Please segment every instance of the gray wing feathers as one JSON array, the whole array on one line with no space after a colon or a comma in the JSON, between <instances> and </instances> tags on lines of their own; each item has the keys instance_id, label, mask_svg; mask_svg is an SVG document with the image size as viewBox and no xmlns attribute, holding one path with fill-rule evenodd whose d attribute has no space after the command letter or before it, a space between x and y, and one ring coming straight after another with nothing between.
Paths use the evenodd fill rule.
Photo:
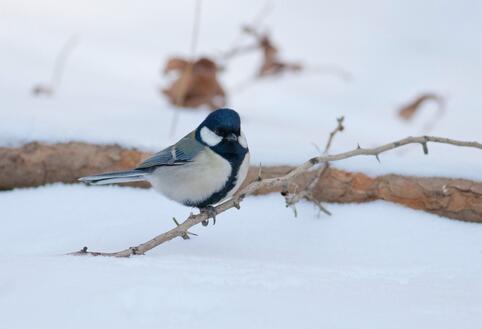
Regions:
<instances>
[{"instance_id":1,"label":"gray wing feathers","mask_svg":"<svg viewBox=\"0 0 482 329\"><path fill-rule=\"evenodd\" d=\"M145 180L146 173L138 170L131 170L129 171L124 171L105 173L97 175L90 176L79 178L79 182L80 181L93 185L101 185L117 183L121 183L139 181Z\"/></svg>"},{"instance_id":2,"label":"gray wing feathers","mask_svg":"<svg viewBox=\"0 0 482 329\"><path fill-rule=\"evenodd\" d=\"M186 163L191 161L202 149L203 145L195 140L193 132L183 138L177 143L157 153L151 157L142 162L136 169L148 169L157 167L162 166L171 166L182 165Z\"/></svg>"},{"instance_id":3,"label":"gray wing feathers","mask_svg":"<svg viewBox=\"0 0 482 329\"><path fill-rule=\"evenodd\" d=\"M146 160L133 170L107 173L80 178L79 180L94 185L101 185L115 183L121 183L146 180L146 177L156 168L160 166L173 166L182 165L193 160L202 150L204 146L195 140L194 132L186 136L177 143L159 152Z\"/></svg>"}]
</instances>

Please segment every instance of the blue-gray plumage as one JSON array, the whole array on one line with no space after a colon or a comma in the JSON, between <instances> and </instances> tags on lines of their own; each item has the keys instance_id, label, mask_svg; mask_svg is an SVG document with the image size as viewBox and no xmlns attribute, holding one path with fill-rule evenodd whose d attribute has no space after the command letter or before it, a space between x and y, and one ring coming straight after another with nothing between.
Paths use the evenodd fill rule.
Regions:
<instances>
[{"instance_id":1,"label":"blue-gray plumage","mask_svg":"<svg viewBox=\"0 0 482 329\"><path fill-rule=\"evenodd\" d=\"M150 182L155 189L171 199L188 206L203 208L216 204L232 195L239 189L247 174L249 167L249 151L245 137L241 130L240 116L232 109L218 109L210 114L197 128L173 145L155 154L144 161L132 170L108 173L80 178L81 181L96 185L137 181L145 180Z\"/></svg>"}]
</instances>

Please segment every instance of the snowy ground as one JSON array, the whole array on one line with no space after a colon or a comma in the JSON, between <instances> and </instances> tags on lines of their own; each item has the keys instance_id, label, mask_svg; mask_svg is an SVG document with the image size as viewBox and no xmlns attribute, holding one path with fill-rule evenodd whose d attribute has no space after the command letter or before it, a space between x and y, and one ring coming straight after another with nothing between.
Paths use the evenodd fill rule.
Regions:
<instances>
[{"instance_id":1,"label":"snowy ground","mask_svg":"<svg viewBox=\"0 0 482 329\"><path fill-rule=\"evenodd\" d=\"M86 244L95 249L112 250L142 241L172 226L171 214L186 215L188 211L165 200L151 191L126 188L95 188L55 185L46 187L3 193L0 199L3 220L10 224L0 230L2 270L0 274L0 307L3 328L111 328L227 328L476 328L480 326L482 253L482 226L451 221L384 203L365 205L329 206L336 215L332 218L315 218L312 205L305 204L300 207L301 218L294 219L290 211L281 207L281 200L276 196L248 199L240 212L232 211L222 215L215 227L193 229L201 236L187 241L175 240L144 257L128 259L85 258L62 256L66 251L77 250ZM256 213L269 205L269 216L260 216ZM34 215L31 209L40 209Z\"/></svg>"},{"instance_id":2,"label":"snowy ground","mask_svg":"<svg viewBox=\"0 0 482 329\"><path fill-rule=\"evenodd\" d=\"M0 193L0 242L0 328L292 328L480 328L482 324L482 226L447 220L385 203L346 206L328 205L334 216L317 218L312 205L301 205L297 220L277 196L247 199L241 211L231 211L222 216L215 227L193 229L201 236L189 241L175 240L143 257L128 259L75 258L62 255L86 245L93 249L112 250L136 244L172 226L171 217L184 218L190 211L165 200L152 191L124 188L57 185ZM230 96L230 105L241 113L255 164L296 164L317 153L312 143L321 145L341 114L346 116L347 131L337 137L332 151L346 151L358 145L373 146L411 135L425 134L422 127L436 109L429 104L410 126L398 120L395 109L422 91L435 91L447 97L447 112L430 134L460 139L482 141L482 75L480 38L482 3L467 0L450 3L439 1L296 1L273 1L276 10L265 19L285 58L305 61L311 65L334 64L350 70L355 78L350 83L314 74L265 81ZM205 111L182 113L176 137L167 136L174 110L156 93L163 81L158 72L168 55L188 53L193 1L65 1L1 0L0 11L0 145L16 145L34 140L50 142L77 140L100 143L117 143L154 151L168 145L194 127L206 115ZM439 175L482 180L482 153L445 146L432 146L430 156L423 156L419 146L383 155L381 165L371 158L339 162L338 167L374 174L394 172L415 175ZM240 24L251 20L264 4L254 0L233 3L217 0L204 1L198 53L214 54L229 47L237 35ZM33 98L29 93L34 84L48 80L56 53L73 34L80 39L68 62L59 92L54 98ZM258 60L252 55L234 61L222 79L228 89L246 79Z\"/></svg>"}]
</instances>

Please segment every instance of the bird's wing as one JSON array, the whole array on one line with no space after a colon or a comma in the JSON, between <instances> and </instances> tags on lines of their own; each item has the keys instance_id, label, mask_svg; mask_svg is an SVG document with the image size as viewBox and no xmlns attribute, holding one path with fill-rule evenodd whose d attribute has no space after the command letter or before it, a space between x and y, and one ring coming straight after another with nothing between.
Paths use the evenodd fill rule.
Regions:
<instances>
[{"instance_id":1,"label":"bird's wing","mask_svg":"<svg viewBox=\"0 0 482 329\"><path fill-rule=\"evenodd\" d=\"M194 133L190 133L175 144L155 154L138 165L136 169L149 169L161 166L173 166L182 165L188 162L191 162L196 155L203 149L203 145L196 140L194 136Z\"/></svg>"}]
</instances>

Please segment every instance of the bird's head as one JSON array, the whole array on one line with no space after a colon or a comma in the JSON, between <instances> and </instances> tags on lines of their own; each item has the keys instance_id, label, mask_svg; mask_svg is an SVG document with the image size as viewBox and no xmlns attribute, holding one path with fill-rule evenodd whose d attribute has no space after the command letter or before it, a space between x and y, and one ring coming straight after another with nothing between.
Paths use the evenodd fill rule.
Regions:
<instances>
[{"instance_id":1,"label":"bird's head","mask_svg":"<svg viewBox=\"0 0 482 329\"><path fill-rule=\"evenodd\" d=\"M199 126L196 130L196 138L202 143L213 149L219 153L226 152L234 152L239 146L247 150L247 142L241 130L241 122L238 113L232 109L222 108L210 113L207 117Z\"/></svg>"}]
</instances>

